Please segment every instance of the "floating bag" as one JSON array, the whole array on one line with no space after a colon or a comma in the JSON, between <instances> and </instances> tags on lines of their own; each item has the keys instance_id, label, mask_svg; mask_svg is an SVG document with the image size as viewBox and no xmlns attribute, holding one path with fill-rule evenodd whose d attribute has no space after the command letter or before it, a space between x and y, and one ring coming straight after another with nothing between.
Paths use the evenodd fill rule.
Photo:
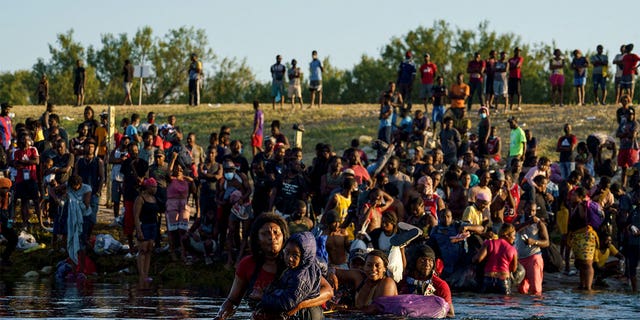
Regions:
<instances>
[{"instance_id":1,"label":"floating bag","mask_svg":"<svg viewBox=\"0 0 640 320\"><path fill-rule=\"evenodd\" d=\"M374 299L373 303L382 309L382 314L392 314L398 316L417 318L443 318L447 316L450 308L449 304L441 297L433 295L427 296L411 294L402 294L404 295L389 296L385 296Z\"/></svg>"}]
</instances>

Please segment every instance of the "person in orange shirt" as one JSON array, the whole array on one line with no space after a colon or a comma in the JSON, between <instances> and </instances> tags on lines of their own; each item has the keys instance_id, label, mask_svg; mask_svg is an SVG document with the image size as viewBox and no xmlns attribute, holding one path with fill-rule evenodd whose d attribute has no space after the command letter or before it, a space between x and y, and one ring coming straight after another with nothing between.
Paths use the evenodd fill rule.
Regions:
<instances>
[{"instance_id":1,"label":"person in orange shirt","mask_svg":"<svg viewBox=\"0 0 640 320\"><path fill-rule=\"evenodd\" d=\"M464 118L465 112L465 100L469 97L470 93L470 87L464 83L464 73L458 73L456 79L456 83L452 84L449 92L449 96L451 103L451 109L457 120Z\"/></svg>"}]
</instances>

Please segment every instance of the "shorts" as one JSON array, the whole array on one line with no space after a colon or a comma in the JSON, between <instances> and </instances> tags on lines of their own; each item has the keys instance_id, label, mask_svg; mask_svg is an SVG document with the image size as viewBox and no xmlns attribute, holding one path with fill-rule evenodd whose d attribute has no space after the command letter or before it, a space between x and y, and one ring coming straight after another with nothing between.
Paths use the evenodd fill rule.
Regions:
<instances>
[{"instance_id":1,"label":"shorts","mask_svg":"<svg viewBox=\"0 0 640 320\"><path fill-rule=\"evenodd\" d=\"M619 87L621 82L621 76L617 76L615 77L614 78L614 83L615 87Z\"/></svg>"},{"instance_id":2,"label":"shorts","mask_svg":"<svg viewBox=\"0 0 640 320\"><path fill-rule=\"evenodd\" d=\"M583 76L579 77L574 77L573 82L573 86L576 87L581 87L586 85L586 76Z\"/></svg>"},{"instance_id":3,"label":"shorts","mask_svg":"<svg viewBox=\"0 0 640 320\"><path fill-rule=\"evenodd\" d=\"M433 84L421 84L420 93L420 98L423 99L429 99L432 95L432 90Z\"/></svg>"},{"instance_id":4,"label":"shorts","mask_svg":"<svg viewBox=\"0 0 640 320\"><path fill-rule=\"evenodd\" d=\"M150 241L155 240L155 239L157 235L157 226L154 222L149 224L141 224L141 228L143 241Z\"/></svg>"},{"instance_id":5,"label":"shorts","mask_svg":"<svg viewBox=\"0 0 640 320\"><path fill-rule=\"evenodd\" d=\"M79 95L84 94L84 86L78 83L74 83L74 95Z\"/></svg>"},{"instance_id":6,"label":"shorts","mask_svg":"<svg viewBox=\"0 0 640 320\"><path fill-rule=\"evenodd\" d=\"M120 203L121 198L122 194L122 182L112 180L111 191L111 201L114 203Z\"/></svg>"},{"instance_id":7,"label":"shorts","mask_svg":"<svg viewBox=\"0 0 640 320\"><path fill-rule=\"evenodd\" d=\"M550 77L550 82L552 86L563 86L565 82L565 78L563 74L552 74Z\"/></svg>"},{"instance_id":8,"label":"shorts","mask_svg":"<svg viewBox=\"0 0 640 320\"><path fill-rule=\"evenodd\" d=\"M435 125L436 122L442 122L444 117L445 111L445 107L441 105L439 106L434 106L432 112L432 121Z\"/></svg>"},{"instance_id":9,"label":"shorts","mask_svg":"<svg viewBox=\"0 0 640 320\"><path fill-rule=\"evenodd\" d=\"M487 77L485 83L485 94L488 95L493 95L494 93L494 88L493 84L494 82L494 78L492 77Z\"/></svg>"},{"instance_id":10,"label":"shorts","mask_svg":"<svg viewBox=\"0 0 640 320\"><path fill-rule=\"evenodd\" d=\"M15 194L17 199L28 200L34 200L34 201L38 200L39 193L37 184L35 180L31 179L30 180L26 180L15 184L15 189L16 193Z\"/></svg>"},{"instance_id":11,"label":"shorts","mask_svg":"<svg viewBox=\"0 0 640 320\"><path fill-rule=\"evenodd\" d=\"M166 211L167 231L188 230L189 226L189 218L190 214L186 199L168 199L166 203Z\"/></svg>"},{"instance_id":12,"label":"shorts","mask_svg":"<svg viewBox=\"0 0 640 320\"><path fill-rule=\"evenodd\" d=\"M620 84L620 88L625 89L631 89L633 86L635 82L635 78L634 75L624 75L621 77Z\"/></svg>"},{"instance_id":13,"label":"shorts","mask_svg":"<svg viewBox=\"0 0 640 320\"><path fill-rule=\"evenodd\" d=\"M509 95L518 94L516 95L521 95L521 78L509 78L508 81L508 91Z\"/></svg>"},{"instance_id":14,"label":"shorts","mask_svg":"<svg viewBox=\"0 0 640 320\"><path fill-rule=\"evenodd\" d=\"M310 80L309 86L309 90L312 92L317 91L322 91L322 80Z\"/></svg>"},{"instance_id":15,"label":"shorts","mask_svg":"<svg viewBox=\"0 0 640 320\"><path fill-rule=\"evenodd\" d=\"M284 86L284 82L282 81L273 81L272 84L271 91L272 97L276 97L279 95L283 97L285 96Z\"/></svg>"},{"instance_id":16,"label":"shorts","mask_svg":"<svg viewBox=\"0 0 640 320\"><path fill-rule=\"evenodd\" d=\"M302 96L301 91L301 87L298 83L297 85L289 85L288 90L288 96L291 98L296 97L301 98Z\"/></svg>"},{"instance_id":17,"label":"shorts","mask_svg":"<svg viewBox=\"0 0 640 320\"><path fill-rule=\"evenodd\" d=\"M494 95L497 96L506 96L508 92L507 88L509 88L505 85L504 81L494 81L493 84Z\"/></svg>"},{"instance_id":18,"label":"shorts","mask_svg":"<svg viewBox=\"0 0 640 320\"><path fill-rule=\"evenodd\" d=\"M608 79L601 74L593 74L592 77L593 84L594 88L594 90L598 90L596 89L601 88L602 90L606 90L606 80Z\"/></svg>"},{"instance_id":19,"label":"shorts","mask_svg":"<svg viewBox=\"0 0 640 320\"><path fill-rule=\"evenodd\" d=\"M632 149L620 149L619 152L617 160L618 166L622 168L628 168L632 166L636 163L638 162L638 150Z\"/></svg>"},{"instance_id":20,"label":"shorts","mask_svg":"<svg viewBox=\"0 0 640 320\"><path fill-rule=\"evenodd\" d=\"M263 137L264 136L260 135L255 134L257 135L252 135L251 139L251 143L252 147L256 147L261 148L263 145Z\"/></svg>"},{"instance_id":21,"label":"shorts","mask_svg":"<svg viewBox=\"0 0 640 320\"><path fill-rule=\"evenodd\" d=\"M134 201L125 200L124 203L125 210L124 215L124 219L123 232L126 236L133 235L134 229L135 229L134 214L133 209Z\"/></svg>"},{"instance_id":22,"label":"shorts","mask_svg":"<svg viewBox=\"0 0 640 320\"><path fill-rule=\"evenodd\" d=\"M126 95L130 95L131 94L131 90L133 83L131 82L124 82L123 84L124 92Z\"/></svg>"}]
</instances>

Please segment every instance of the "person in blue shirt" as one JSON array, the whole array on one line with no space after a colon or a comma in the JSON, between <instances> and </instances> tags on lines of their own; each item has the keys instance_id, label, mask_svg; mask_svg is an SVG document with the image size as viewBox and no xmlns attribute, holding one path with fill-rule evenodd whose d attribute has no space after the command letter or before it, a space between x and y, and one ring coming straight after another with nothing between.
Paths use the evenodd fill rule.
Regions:
<instances>
[{"instance_id":1,"label":"person in blue shirt","mask_svg":"<svg viewBox=\"0 0 640 320\"><path fill-rule=\"evenodd\" d=\"M311 95L311 103L309 108L313 108L316 95L317 93L318 99L318 107L321 107L322 103L322 74L324 70L322 63L317 56L317 51L313 49L312 54L312 60L309 65L310 69L310 78L309 88Z\"/></svg>"},{"instance_id":2,"label":"person in blue shirt","mask_svg":"<svg viewBox=\"0 0 640 320\"><path fill-rule=\"evenodd\" d=\"M411 96L413 84L417 71L415 64L412 59L412 55L411 51L407 51L405 55L405 60L400 63L398 70L397 86L409 109L411 109L412 104L412 100Z\"/></svg>"}]
</instances>

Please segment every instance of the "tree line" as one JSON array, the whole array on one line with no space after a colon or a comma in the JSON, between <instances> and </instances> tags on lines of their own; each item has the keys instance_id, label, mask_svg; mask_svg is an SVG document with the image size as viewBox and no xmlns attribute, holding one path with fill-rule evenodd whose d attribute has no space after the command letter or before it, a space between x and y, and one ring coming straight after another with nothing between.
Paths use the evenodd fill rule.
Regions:
<instances>
[{"instance_id":1,"label":"tree line","mask_svg":"<svg viewBox=\"0 0 640 320\"><path fill-rule=\"evenodd\" d=\"M17 105L35 104L37 84L44 73L49 78L49 101L55 104L70 104L74 103L73 86L73 72L77 58L86 62L85 104L121 104L123 95L122 84L122 69L125 59L130 59L134 65L147 64L151 66L153 76L145 80L143 99L144 104L188 103L187 74L190 53L197 53L204 66L204 84L201 100L206 103L247 103L255 100L270 101L270 83L258 81L246 58L217 57L204 30L191 27L172 29L163 35L155 35L151 27L146 26L139 29L134 35L105 33L101 35L100 47L84 46L74 39L74 29L57 35L55 43L49 45L49 59L38 58L31 69L0 73L0 101L8 101ZM490 50L505 51L511 56L515 47L520 47L524 58L522 88L524 103L548 103L550 93L548 64L556 45L543 43L525 44L518 35L511 33L498 33L489 29L489 22L483 21L474 29L463 29L452 26L444 20L438 20L430 27L420 26L400 36L393 37L382 48L378 57L363 55L351 69L344 70L332 66L330 56L324 57L323 90L324 102L338 104L375 102L389 81L395 81L398 67L406 51L413 51L417 67L421 64L424 53L429 53L433 62L438 65L438 74L443 76L447 85L453 83L458 72L466 73L467 64L476 52L480 52L483 59L487 58ZM567 79L572 79L572 72L568 69L571 59L570 52L577 48L562 49L567 62L565 72ZM585 44L588 50L581 49L588 56L595 52L596 43ZM610 65L617 48L605 48ZM137 79L132 90L135 102L140 83ZM566 81L565 96L569 98L572 81ZM610 66L609 89L613 88L612 73L614 68ZM591 101L591 90L587 90L587 101ZM303 90L304 98L309 101L307 90ZM419 76L414 85L419 86Z\"/></svg>"}]
</instances>

